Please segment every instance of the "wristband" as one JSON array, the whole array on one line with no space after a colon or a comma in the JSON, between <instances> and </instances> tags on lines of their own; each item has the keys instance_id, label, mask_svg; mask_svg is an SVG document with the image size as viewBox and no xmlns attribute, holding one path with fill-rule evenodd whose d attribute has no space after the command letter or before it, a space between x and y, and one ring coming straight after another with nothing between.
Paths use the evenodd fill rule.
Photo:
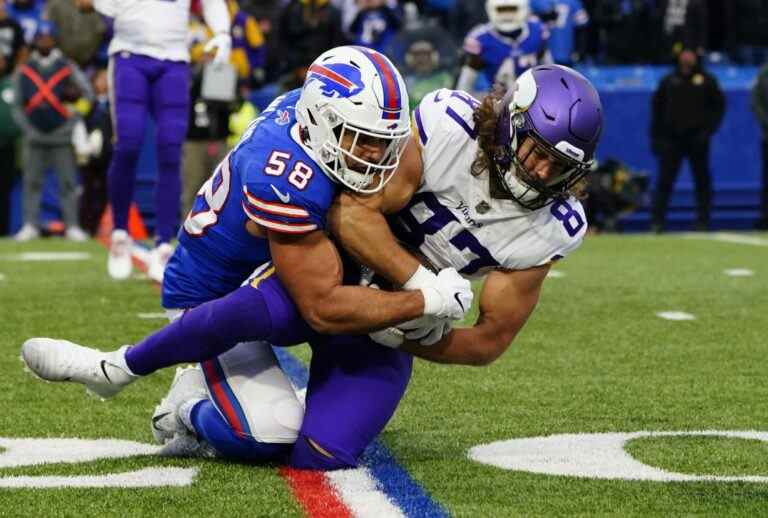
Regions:
<instances>
[{"instance_id":1,"label":"wristband","mask_svg":"<svg viewBox=\"0 0 768 518\"><path fill-rule=\"evenodd\" d=\"M420 265L417 269L402 287L405 290L414 290L433 285L435 281L436 275L422 265Z\"/></svg>"}]
</instances>

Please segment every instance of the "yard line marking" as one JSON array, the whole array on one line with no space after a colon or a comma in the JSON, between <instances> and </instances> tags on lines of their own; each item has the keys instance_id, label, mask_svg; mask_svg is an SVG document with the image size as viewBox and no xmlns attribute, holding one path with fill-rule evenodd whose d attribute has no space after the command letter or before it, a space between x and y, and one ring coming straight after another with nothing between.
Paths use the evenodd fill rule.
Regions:
<instances>
[{"instance_id":1,"label":"yard line marking","mask_svg":"<svg viewBox=\"0 0 768 518\"><path fill-rule=\"evenodd\" d=\"M360 463L362 468L366 468L375 480L379 492L383 495L407 517L448 517L447 511L434 501L425 489L421 487L397 461L390 451L377 439L365 450ZM281 366L297 388L305 389L308 379L308 372L303 363L283 348L273 347ZM295 496L305 505L304 500L313 501L315 493L322 494L327 491L321 483L316 480L312 484L306 483L300 487ZM355 516L376 518L381 515L372 508L363 513L358 509L353 509ZM280 473L289 477L292 470L284 469ZM324 472L322 481L327 481L330 472ZM328 516L323 514L315 515L308 511L309 517ZM347 505L353 505L345 500Z\"/></svg>"},{"instance_id":2,"label":"yard line marking","mask_svg":"<svg viewBox=\"0 0 768 518\"><path fill-rule=\"evenodd\" d=\"M732 269L725 269L723 272L725 275L733 277L745 277L754 276L754 271L749 269L737 268Z\"/></svg>"},{"instance_id":3,"label":"yard line marking","mask_svg":"<svg viewBox=\"0 0 768 518\"><path fill-rule=\"evenodd\" d=\"M354 516L373 516L385 518L405 518L403 512L395 505L377 488L375 480L369 470L363 467L363 468L327 472L326 476L332 486L351 510Z\"/></svg>"},{"instance_id":4,"label":"yard line marking","mask_svg":"<svg viewBox=\"0 0 768 518\"><path fill-rule=\"evenodd\" d=\"M733 233L718 232L716 233L691 233L683 234L683 238L690 239L710 240L736 244L741 244L757 246L768 246L768 239L741 234Z\"/></svg>"},{"instance_id":5,"label":"yard line marking","mask_svg":"<svg viewBox=\"0 0 768 518\"><path fill-rule=\"evenodd\" d=\"M91 259L91 254L86 252L24 252L26 253L14 254L8 254L1 256L3 260L29 262L56 261L79 261Z\"/></svg>"},{"instance_id":6,"label":"yard line marking","mask_svg":"<svg viewBox=\"0 0 768 518\"><path fill-rule=\"evenodd\" d=\"M167 320L167 314L164 312L149 312L145 313L137 313L137 317L140 319L144 319L149 320L158 319Z\"/></svg>"},{"instance_id":7,"label":"yard line marking","mask_svg":"<svg viewBox=\"0 0 768 518\"><path fill-rule=\"evenodd\" d=\"M565 277L565 273L559 270L556 270L552 269L547 273L546 277L549 278L561 278Z\"/></svg>"},{"instance_id":8,"label":"yard line marking","mask_svg":"<svg viewBox=\"0 0 768 518\"><path fill-rule=\"evenodd\" d=\"M685 312L679 311L664 311L662 312L657 312L656 315L661 318L666 320L677 321L689 321L697 319L694 315Z\"/></svg>"},{"instance_id":9,"label":"yard line marking","mask_svg":"<svg viewBox=\"0 0 768 518\"><path fill-rule=\"evenodd\" d=\"M725 437L768 442L768 432L703 430L699 431L642 431L623 433L596 433L558 434L546 436L520 438L479 445L469 449L468 457L477 462L507 470L543 474L553 476L563 476L595 479L667 482L737 482L763 483L768 482L767 476L743 475L724 476L714 475L699 475L671 472L645 464L631 456L625 449L626 442L647 437L701 436L710 437Z\"/></svg>"},{"instance_id":10,"label":"yard line marking","mask_svg":"<svg viewBox=\"0 0 768 518\"><path fill-rule=\"evenodd\" d=\"M198 468L181 468L170 467L166 468L148 468L124 473L101 475L71 476L12 476L0 478L0 488L63 488L67 487L88 488L102 488L106 487L129 488L162 487L172 486L177 487L188 486L192 484L198 472Z\"/></svg>"}]
</instances>

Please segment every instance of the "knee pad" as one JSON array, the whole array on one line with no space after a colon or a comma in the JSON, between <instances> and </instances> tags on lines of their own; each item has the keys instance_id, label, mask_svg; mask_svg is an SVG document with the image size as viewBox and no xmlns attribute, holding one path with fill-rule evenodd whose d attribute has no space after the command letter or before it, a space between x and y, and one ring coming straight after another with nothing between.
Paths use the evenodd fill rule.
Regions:
<instances>
[{"instance_id":1,"label":"knee pad","mask_svg":"<svg viewBox=\"0 0 768 518\"><path fill-rule=\"evenodd\" d=\"M282 371L270 345L265 342L244 342L223 354L202 364L211 401L237 435L263 443L278 444L294 444L304 416L304 408L286 374Z\"/></svg>"}]
</instances>

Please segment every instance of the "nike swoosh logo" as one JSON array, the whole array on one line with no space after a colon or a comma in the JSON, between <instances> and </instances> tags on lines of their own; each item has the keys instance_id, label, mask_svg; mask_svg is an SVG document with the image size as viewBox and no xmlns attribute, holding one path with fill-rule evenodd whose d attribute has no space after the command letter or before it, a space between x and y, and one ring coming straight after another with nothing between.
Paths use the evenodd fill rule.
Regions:
<instances>
[{"instance_id":1,"label":"nike swoosh logo","mask_svg":"<svg viewBox=\"0 0 768 518\"><path fill-rule=\"evenodd\" d=\"M109 377L107 372L105 368L106 362L105 360L102 360L100 364L100 367L105 377L110 384L112 383L111 379Z\"/></svg>"},{"instance_id":2,"label":"nike swoosh logo","mask_svg":"<svg viewBox=\"0 0 768 518\"><path fill-rule=\"evenodd\" d=\"M272 184L270 184L270 186L274 192L281 201L286 204L290 202L290 193L285 194L280 191Z\"/></svg>"},{"instance_id":3,"label":"nike swoosh logo","mask_svg":"<svg viewBox=\"0 0 768 518\"><path fill-rule=\"evenodd\" d=\"M462 311L466 311L460 299L459 294L460 293L456 292L454 294L455 301L456 300L460 307L461 307Z\"/></svg>"},{"instance_id":4,"label":"nike swoosh logo","mask_svg":"<svg viewBox=\"0 0 768 518\"><path fill-rule=\"evenodd\" d=\"M153 428L158 431L164 431L157 427L157 423L162 419L167 416L171 414L171 412L166 412L152 417L152 423L151 423Z\"/></svg>"}]
</instances>

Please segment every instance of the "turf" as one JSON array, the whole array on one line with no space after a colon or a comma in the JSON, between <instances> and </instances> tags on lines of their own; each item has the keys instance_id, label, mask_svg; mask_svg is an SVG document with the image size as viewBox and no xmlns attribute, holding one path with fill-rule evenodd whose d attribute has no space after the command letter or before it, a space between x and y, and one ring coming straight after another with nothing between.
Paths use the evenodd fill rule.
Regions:
<instances>
[{"instance_id":1,"label":"turf","mask_svg":"<svg viewBox=\"0 0 768 518\"><path fill-rule=\"evenodd\" d=\"M566 433L704 430L768 430L768 386L764 379L768 321L768 247L686 239L676 235L640 236L591 236L577 253L555 267L566 275L546 281L539 308L508 351L494 364L486 368L452 367L417 362L409 392L381 439L413 477L450 513L457 516L575 515L658 516L698 514L716 516L756 516L768 510L768 483L677 482L673 483L583 479L509 471L476 463L466 456L471 446L503 440ZM49 437L114 438L151 443L148 418L172 377L170 370L141 381L110 403L85 396L81 387L42 383L23 372L18 357L20 344L29 336L55 336L108 349L133 342L162 325L164 321L138 319L137 313L160 313L159 292L145 279L109 282L104 272L105 252L97 243L80 245L47 239L23 245L0 240L0 404L0 438ZM192 487L151 489L0 489L0 516L200 516L205 515L296 516L302 513L274 466L256 467L206 460L173 460L137 457L76 465L62 464L0 469L0 476L90 474L128 471L150 466L197 466L200 471ZM641 462L669 471L694 474L768 476L768 443L711 437L653 437L630 441L626 450ZM87 261L23 262L15 254L34 251L86 251L92 255ZM691 312L697 320L679 322L660 319L655 313L669 310ZM727 277L722 270L747 267L756 273L751 277ZM309 351L303 347L297 355L306 360Z\"/></svg>"}]
</instances>

